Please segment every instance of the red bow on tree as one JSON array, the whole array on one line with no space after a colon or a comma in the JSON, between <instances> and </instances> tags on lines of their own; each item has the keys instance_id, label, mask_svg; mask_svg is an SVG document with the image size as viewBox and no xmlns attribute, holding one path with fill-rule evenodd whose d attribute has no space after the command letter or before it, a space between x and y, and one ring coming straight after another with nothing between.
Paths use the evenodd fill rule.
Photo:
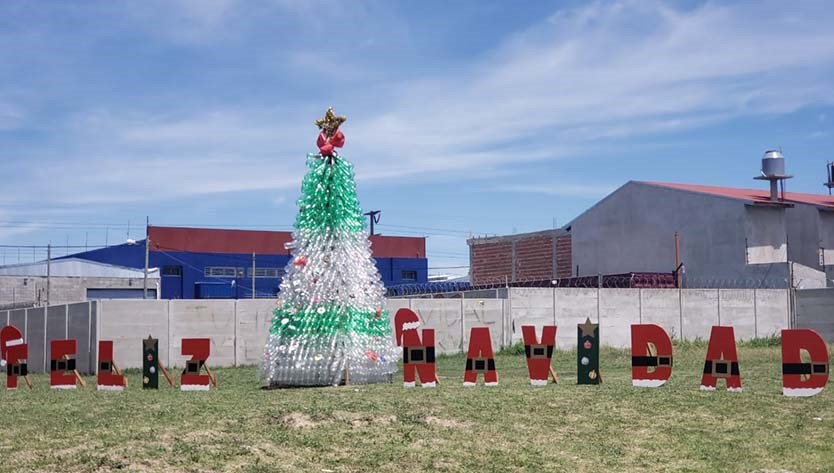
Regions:
<instances>
[{"instance_id":1,"label":"red bow on tree","mask_svg":"<svg viewBox=\"0 0 834 473\"><path fill-rule=\"evenodd\" d=\"M321 156L332 156L334 152L334 148L340 148L344 146L345 140L344 134L339 130L337 129L329 138L324 130L319 135L317 141Z\"/></svg>"}]
</instances>

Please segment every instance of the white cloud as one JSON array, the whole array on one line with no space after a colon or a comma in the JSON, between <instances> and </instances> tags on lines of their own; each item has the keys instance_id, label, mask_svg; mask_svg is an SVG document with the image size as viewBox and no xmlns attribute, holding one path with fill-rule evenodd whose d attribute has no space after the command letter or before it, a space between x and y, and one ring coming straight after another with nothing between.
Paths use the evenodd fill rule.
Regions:
<instances>
[{"instance_id":1,"label":"white cloud","mask_svg":"<svg viewBox=\"0 0 834 473\"><path fill-rule=\"evenodd\" d=\"M782 3L727 5L711 3L684 12L656 1L599 2L559 12L500 42L498 46L443 70L426 69L422 76L405 76L399 81L372 80L373 71L384 70L387 62L366 51L377 47L364 36L353 46L355 64L345 60L348 85L330 78L331 87L273 105L250 99L237 101L236 94L171 104L170 109L114 104L84 106L63 131L69 141L27 153L55 164L22 172L21 178L0 188L0 201L27 194L26 189L40 189L37 198L66 203L126 202L250 190L296 188L304 169L304 153L314 150L315 130L310 123L335 96L337 112L348 113L346 155L354 160L362 180L473 179L518 168L522 163L576 156L626 139L645 138L710 125L740 116L787 113L809 105L834 104L834 84L829 80L834 64L834 15L825 2L799 9ZM183 38L214 43L238 40L233 27L245 24L246 15L262 15L264 7L243 7L230 0L207 2L184 1L174 7L179 15L148 26L175 36L180 21ZM305 49L275 50L318 83L326 83L330 64L337 75L341 67L332 48L348 47L341 43L329 46L313 42ZM501 190L583 196L603 195L610 188L593 184L565 186L507 186ZM352 13L335 5L314 28L320 28L342 15L369 23L375 20L365 8ZM408 19L385 17L385 30L407 30ZM281 4L301 17L316 17L317 8ZM0 127L17 119L16 109L0 107ZM146 21L162 15L151 8L135 16ZM383 30L360 22L355 29Z\"/></svg>"}]
</instances>

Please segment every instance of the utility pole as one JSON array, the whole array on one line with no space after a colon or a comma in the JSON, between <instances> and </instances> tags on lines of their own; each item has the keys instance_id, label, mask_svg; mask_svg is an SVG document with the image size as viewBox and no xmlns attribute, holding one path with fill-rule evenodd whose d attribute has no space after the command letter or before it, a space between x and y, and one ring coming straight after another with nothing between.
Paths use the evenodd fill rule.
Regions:
<instances>
[{"instance_id":1,"label":"utility pole","mask_svg":"<svg viewBox=\"0 0 834 473\"><path fill-rule=\"evenodd\" d=\"M49 243L47 247L47 277L46 300L46 306L49 306L50 297L51 269L51 243Z\"/></svg>"},{"instance_id":2,"label":"utility pole","mask_svg":"<svg viewBox=\"0 0 834 473\"><path fill-rule=\"evenodd\" d=\"M374 234L374 224L379 223L381 210L373 210L375 211L370 211L364 214L369 217L370 225L370 235L373 236Z\"/></svg>"},{"instance_id":3,"label":"utility pole","mask_svg":"<svg viewBox=\"0 0 834 473\"><path fill-rule=\"evenodd\" d=\"M143 281L143 299L147 299L148 273L149 260L149 256L150 240L148 234L148 219L146 216L146 227L145 250L144 278Z\"/></svg>"},{"instance_id":4,"label":"utility pole","mask_svg":"<svg viewBox=\"0 0 834 473\"><path fill-rule=\"evenodd\" d=\"M255 292L256 282L256 277L255 273L256 267L256 253L253 252L252 257L252 273L251 277L252 293L252 299L256 298Z\"/></svg>"},{"instance_id":5,"label":"utility pole","mask_svg":"<svg viewBox=\"0 0 834 473\"><path fill-rule=\"evenodd\" d=\"M681 276L680 272L681 268L680 249L679 240L679 235L677 231L674 234L675 260L675 268L676 268L674 273L676 286L681 289Z\"/></svg>"}]
</instances>

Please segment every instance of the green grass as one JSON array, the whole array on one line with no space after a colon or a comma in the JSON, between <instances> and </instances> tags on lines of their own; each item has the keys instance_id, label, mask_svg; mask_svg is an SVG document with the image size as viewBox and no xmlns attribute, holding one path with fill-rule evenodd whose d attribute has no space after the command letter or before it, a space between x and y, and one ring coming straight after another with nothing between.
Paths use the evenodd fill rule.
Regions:
<instances>
[{"instance_id":1,"label":"green grass","mask_svg":"<svg viewBox=\"0 0 834 473\"><path fill-rule=\"evenodd\" d=\"M629 354L623 350L602 350L603 386L575 386L575 353L559 352L555 363L563 384L537 388L527 384L524 355L499 354L496 359L501 381L497 388L462 388L463 357L443 357L438 361L442 385L436 389L404 389L401 384L269 391L260 389L254 368L216 369L221 390L209 393L183 393L166 387L157 392L140 390L139 373L130 373L130 389L122 394L98 393L89 388L73 392L50 391L47 376L35 376L35 391L0 392L3 415L0 425L0 471L152 471L185 472L232 471L248 472L349 471L398 472L414 471L683 472L834 472L834 388L812 399L788 399L781 396L779 347L749 344L739 347L745 392L740 394L698 391L705 348L693 344L676 347L674 376L667 386L657 389L637 389L630 386Z\"/></svg>"}]
</instances>

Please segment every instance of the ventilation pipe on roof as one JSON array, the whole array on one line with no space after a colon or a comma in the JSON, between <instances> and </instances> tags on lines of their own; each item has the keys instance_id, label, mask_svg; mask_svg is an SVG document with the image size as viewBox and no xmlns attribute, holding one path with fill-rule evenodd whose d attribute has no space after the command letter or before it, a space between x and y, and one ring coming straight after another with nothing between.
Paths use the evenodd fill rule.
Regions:
<instances>
[{"instance_id":1,"label":"ventilation pipe on roof","mask_svg":"<svg viewBox=\"0 0 834 473\"><path fill-rule=\"evenodd\" d=\"M753 178L759 180L767 180L770 184L770 201L775 202L780 201L778 186L781 181L783 189L782 192L784 198L784 181L793 177L793 176L785 174L785 159L780 150L767 150L762 158L761 175Z\"/></svg>"}]
</instances>

